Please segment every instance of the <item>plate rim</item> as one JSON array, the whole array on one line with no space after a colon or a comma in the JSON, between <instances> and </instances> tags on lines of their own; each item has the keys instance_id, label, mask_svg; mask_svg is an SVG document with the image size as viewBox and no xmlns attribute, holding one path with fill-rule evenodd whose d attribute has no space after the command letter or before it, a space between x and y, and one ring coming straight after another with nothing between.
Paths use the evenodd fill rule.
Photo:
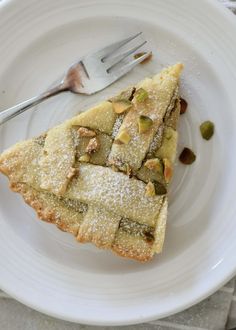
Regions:
<instances>
[{"instance_id":1,"label":"plate rim","mask_svg":"<svg viewBox=\"0 0 236 330\"><path fill-rule=\"evenodd\" d=\"M21 302L27 306L45 314L64 320L84 324L105 326L120 325L126 325L137 324L151 321L156 319L156 316L150 317L141 317L139 321L138 318L134 319L130 319L129 321L125 320L124 321L120 320L117 322L111 321L105 322L94 322L88 319L80 321L78 318L74 319L70 317L69 318L65 315L54 313L52 311L48 312L46 309L41 308L37 305L30 303L30 297L26 298L19 295L12 291L9 287L5 289L1 282L0 284L1 288L7 293L8 293L15 299ZM181 305L181 307L175 309L171 314L169 313L165 315L161 316L161 318L177 313L196 304L215 292L222 286L230 280L236 273L236 263L232 268L230 272L227 277L225 277L222 281L218 281L210 290L200 296L191 303L186 303ZM204 0L219 11L228 21L236 27L236 18L228 9L224 8L222 4L214 0ZM0 16L1 14L1 10L4 6L8 6L9 4L16 3L16 0L4 0L0 5Z\"/></svg>"}]
</instances>

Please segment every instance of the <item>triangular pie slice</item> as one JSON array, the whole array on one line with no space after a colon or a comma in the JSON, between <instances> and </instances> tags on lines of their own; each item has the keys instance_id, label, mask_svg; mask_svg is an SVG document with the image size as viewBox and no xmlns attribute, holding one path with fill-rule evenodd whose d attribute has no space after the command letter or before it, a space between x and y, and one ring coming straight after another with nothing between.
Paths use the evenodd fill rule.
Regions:
<instances>
[{"instance_id":1,"label":"triangular pie slice","mask_svg":"<svg viewBox=\"0 0 236 330\"><path fill-rule=\"evenodd\" d=\"M26 203L35 209L40 219L56 224L59 228L74 235L80 243L93 243L98 247L112 250L121 256L146 262L162 250L164 240L168 205L167 196L168 185L171 179L176 152L177 136L176 130L180 108L178 87L182 64L177 64L166 69L152 78L148 78L122 92L118 95L67 121L36 138L18 143L0 155L0 171L9 178L11 190L21 193Z\"/></svg>"}]
</instances>

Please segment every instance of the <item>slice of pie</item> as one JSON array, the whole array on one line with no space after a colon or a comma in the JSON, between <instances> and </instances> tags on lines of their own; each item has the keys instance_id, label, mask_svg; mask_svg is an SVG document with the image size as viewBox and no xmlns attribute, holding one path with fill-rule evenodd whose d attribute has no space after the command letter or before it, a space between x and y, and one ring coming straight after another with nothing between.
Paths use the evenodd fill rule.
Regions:
<instances>
[{"instance_id":1,"label":"slice of pie","mask_svg":"<svg viewBox=\"0 0 236 330\"><path fill-rule=\"evenodd\" d=\"M52 129L38 137L18 143L0 155L0 171L9 178L11 190L21 193L26 203L35 209L40 219L55 224L59 228L74 235L78 241L84 243L91 242L100 248L109 249L124 257L131 258L141 261L148 261L157 253L161 252L164 240L168 205L167 196L168 185L171 179L176 152L177 136L176 128L180 109L178 86L179 77L183 67L181 63L165 69L153 78L148 78L122 92L117 96L110 99Z\"/></svg>"}]
</instances>

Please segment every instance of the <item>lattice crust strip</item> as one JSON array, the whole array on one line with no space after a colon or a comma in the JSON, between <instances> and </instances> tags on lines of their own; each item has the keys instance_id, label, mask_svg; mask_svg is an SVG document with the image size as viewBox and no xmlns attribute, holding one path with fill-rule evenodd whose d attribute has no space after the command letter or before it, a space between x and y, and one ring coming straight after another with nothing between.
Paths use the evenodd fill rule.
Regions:
<instances>
[{"instance_id":1,"label":"lattice crust strip","mask_svg":"<svg viewBox=\"0 0 236 330\"><path fill-rule=\"evenodd\" d=\"M119 144L113 143L110 155L109 156L109 162L123 169L123 164L128 164L135 171L139 169L149 149L149 147L158 129L162 123L169 106L173 99L173 95L175 95L179 76L182 67L181 65L177 65L163 71L152 79L148 78L141 82L137 86L137 96L134 93L133 103L132 107L125 117L121 126L118 132L118 136L123 130L129 135L130 139L129 143ZM140 115L148 116L153 122L151 127L144 134L140 134L137 123L139 119ZM138 91L138 90L143 89L147 92L147 97L140 101L140 95Z\"/></svg>"}]
</instances>

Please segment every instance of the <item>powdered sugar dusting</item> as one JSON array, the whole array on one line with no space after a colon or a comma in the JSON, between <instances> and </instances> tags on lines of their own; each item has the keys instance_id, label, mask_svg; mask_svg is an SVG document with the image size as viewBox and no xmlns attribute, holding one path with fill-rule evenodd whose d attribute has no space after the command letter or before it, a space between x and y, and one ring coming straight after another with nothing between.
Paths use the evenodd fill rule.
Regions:
<instances>
[{"instance_id":1,"label":"powdered sugar dusting","mask_svg":"<svg viewBox=\"0 0 236 330\"><path fill-rule=\"evenodd\" d=\"M158 141L162 132L158 130L163 121L165 114L170 111L173 107L172 103L174 103L178 92L177 85L178 81L167 69L164 73L151 79L147 79L140 83L138 87L144 88L148 95L148 96L145 100L140 102L140 100L136 98L135 93L132 101L133 105L132 109L127 114L124 119L122 124L119 129L119 132L124 131L130 136L130 141L126 144L113 144L109 159L110 164L114 164L122 170L124 169L124 164L128 164L134 171L138 170L141 166L144 159L150 149L152 150L156 147L158 147ZM152 127L146 133L140 133L138 129L138 120L140 115L147 116L152 119L153 123Z\"/></svg>"},{"instance_id":2,"label":"powdered sugar dusting","mask_svg":"<svg viewBox=\"0 0 236 330\"><path fill-rule=\"evenodd\" d=\"M80 174L77 179L72 181L66 194L67 197L73 199L78 199L86 203L91 203L97 205L103 205L104 208L122 216L141 223L145 223L151 226L155 225L156 218L160 208L163 198L159 196L150 197L146 197L145 190L146 185L142 182L134 178L130 178L126 175L122 173L112 171L111 169L100 166L96 166L89 164L81 164L80 169Z\"/></svg>"},{"instance_id":3,"label":"powdered sugar dusting","mask_svg":"<svg viewBox=\"0 0 236 330\"><path fill-rule=\"evenodd\" d=\"M115 139L115 137L116 137L121 126L125 116L124 114L117 116L116 120L114 124L112 134L112 138Z\"/></svg>"},{"instance_id":4,"label":"powdered sugar dusting","mask_svg":"<svg viewBox=\"0 0 236 330\"><path fill-rule=\"evenodd\" d=\"M148 151L148 155L152 155L156 149L157 150L161 145L162 139L164 129L164 125L160 125L151 143Z\"/></svg>"}]
</instances>

